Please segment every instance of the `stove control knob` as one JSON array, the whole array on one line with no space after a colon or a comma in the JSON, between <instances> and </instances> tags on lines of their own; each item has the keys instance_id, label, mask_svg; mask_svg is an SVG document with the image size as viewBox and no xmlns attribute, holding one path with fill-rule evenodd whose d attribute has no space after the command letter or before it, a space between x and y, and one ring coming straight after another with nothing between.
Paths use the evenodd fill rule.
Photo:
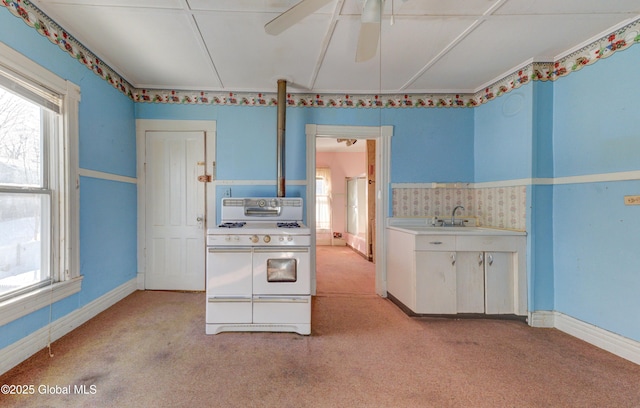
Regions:
<instances>
[{"instance_id":1,"label":"stove control knob","mask_svg":"<svg viewBox=\"0 0 640 408\"><path fill-rule=\"evenodd\" d=\"M269 235L265 235L263 238L263 240L265 243L269 243L271 241L271 237Z\"/></svg>"},{"instance_id":2,"label":"stove control knob","mask_svg":"<svg viewBox=\"0 0 640 408\"><path fill-rule=\"evenodd\" d=\"M280 238L279 236L279 241L284 241L285 239L285 238L281 236Z\"/></svg>"},{"instance_id":3,"label":"stove control knob","mask_svg":"<svg viewBox=\"0 0 640 408\"><path fill-rule=\"evenodd\" d=\"M253 243L257 243L259 239L257 235L254 235L250 237L251 242Z\"/></svg>"},{"instance_id":4,"label":"stove control knob","mask_svg":"<svg viewBox=\"0 0 640 408\"><path fill-rule=\"evenodd\" d=\"M225 241L230 241L231 240L231 236L226 236L225 239Z\"/></svg>"},{"instance_id":5,"label":"stove control knob","mask_svg":"<svg viewBox=\"0 0 640 408\"><path fill-rule=\"evenodd\" d=\"M292 241L293 239L294 238L290 236L286 238L289 240L287 241Z\"/></svg>"}]
</instances>

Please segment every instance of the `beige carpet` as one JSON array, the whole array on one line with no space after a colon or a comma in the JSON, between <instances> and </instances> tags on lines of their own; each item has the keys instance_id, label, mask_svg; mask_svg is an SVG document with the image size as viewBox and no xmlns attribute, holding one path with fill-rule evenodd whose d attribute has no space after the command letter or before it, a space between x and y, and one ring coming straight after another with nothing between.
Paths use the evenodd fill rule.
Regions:
<instances>
[{"instance_id":1,"label":"beige carpet","mask_svg":"<svg viewBox=\"0 0 640 408\"><path fill-rule=\"evenodd\" d=\"M0 384L36 385L36 395L16 396L0 395L0 407L457 407L640 407L640 367L553 329L533 329L520 322L485 320L417 319L406 316L394 304L373 294L373 266L347 249L320 248L318 252L318 296L314 298L311 336L282 333L226 333L208 336L204 334L204 293L137 292L53 344L53 359L44 350L0 378ZM86 385L93 395L38 395L40 384L48 387ZM342 288L336 281L343 278L346 282Z\"/></svg>"}]
</instances>

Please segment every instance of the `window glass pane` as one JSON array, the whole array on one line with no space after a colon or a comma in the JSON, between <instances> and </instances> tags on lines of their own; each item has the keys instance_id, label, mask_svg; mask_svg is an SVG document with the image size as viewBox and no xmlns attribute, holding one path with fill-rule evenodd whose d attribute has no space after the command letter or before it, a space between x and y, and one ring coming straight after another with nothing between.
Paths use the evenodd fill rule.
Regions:
<instances>
[{"instance_id":1,"label":"window glass pane","mask_svg":"<svg viewBox=\"0 0 640 408\"><path fill-rule=\"evenodd\" d=\"M326 195L325 186L325 181L323 178L319 177L317 177L316 180L316 194L319 195Z\"/></svg>"},{"instance_id":2,"label":"window glass pane","mask_svg":"<svg viewBox=\"0 0 640 408\"><path fill-rule=\"evenodd\" d=\"M15 186L42 187L43 183L41 157L42 157L41 118L41 108L33 103L0 88L0 184Z\"/></svg>"},{"instance_id":3,"label":"window glass pane","mask_svg":"<svg viewBox=\"0 0 640 408\"><path fill-rule=\"evenodd\" d=\"M49 194L22 194L0 193L0 231L3 231L0 235L0 296L8 292L45 281L49 280L50 275L49 260L49 225L48 221L49 205Z\"/></svg>"},{"instance_id":4,"label":"window glass pane","mask_svg":"<svg viewBox=\"0 0 640 408\"><path fill-rule=\"evenodd\" d=\"M330 211L330 204L328 196L316 196L316 229L321 230L329 230L331 226Z\"/></svg>"}]
</instances>

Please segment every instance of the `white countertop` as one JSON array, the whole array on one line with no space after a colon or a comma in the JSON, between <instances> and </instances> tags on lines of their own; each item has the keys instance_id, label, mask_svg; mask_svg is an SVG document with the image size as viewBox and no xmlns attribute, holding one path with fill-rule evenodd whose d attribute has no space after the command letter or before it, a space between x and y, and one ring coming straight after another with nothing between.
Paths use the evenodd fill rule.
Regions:
<instances>
[{"instance_id":1,"label":"white countertop","mask_svg":"<svg viewBox=\"0 0 640 408\"><path fill-rule=\"evenodd\" d=\"M526 236L526 232L514 230L486 227L464 226L465 227L457 226L433 226L426 224L426 219L419 220L413 219L390 220L388 228L416 235L484 235L507 236Z\"/></svg>"}]
</instances>

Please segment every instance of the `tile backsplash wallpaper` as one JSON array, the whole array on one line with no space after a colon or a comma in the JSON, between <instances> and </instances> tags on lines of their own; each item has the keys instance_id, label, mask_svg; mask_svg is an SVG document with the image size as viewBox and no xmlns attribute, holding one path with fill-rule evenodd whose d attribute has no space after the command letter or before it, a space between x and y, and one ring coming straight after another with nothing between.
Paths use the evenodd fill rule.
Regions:
<instances>
[{"instance_id":1,"label":"tile backsplash wallpaper","mask_svg":"<svg viewBox=\"0 0 640 408\"><path fill-rule=\"evenodd\" d=\"M479 226L503 228L525 231L526 227L526 186L513 186L509 187L471 188L392 188L392 211L393 217L434 217L445 218L450 217L454 206L462 205L465 209L456 214L468 217L476 217Z\"/></svg>"}]
</instances>

